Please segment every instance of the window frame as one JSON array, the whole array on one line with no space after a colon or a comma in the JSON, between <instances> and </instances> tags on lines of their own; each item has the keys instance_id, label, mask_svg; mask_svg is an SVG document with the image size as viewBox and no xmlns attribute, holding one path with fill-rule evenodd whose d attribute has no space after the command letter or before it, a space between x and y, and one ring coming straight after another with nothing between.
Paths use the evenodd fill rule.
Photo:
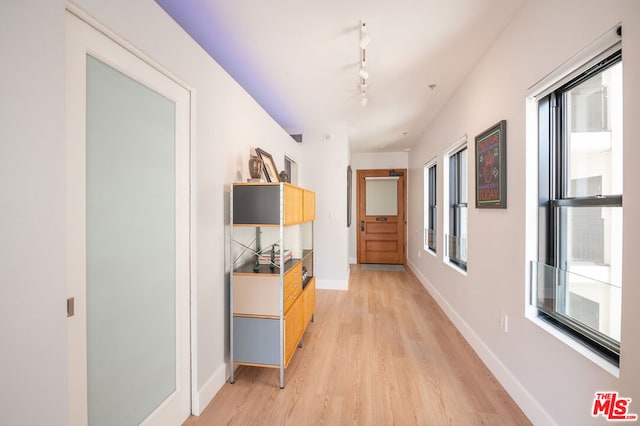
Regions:
<instances>
[{"instance_id":1,"label":"window frame","mask_svg":"<svg viewBox=\"0 0 640 426\"><path fill-rule=\"evenodd\" d=\"M468 180L469 152L465 135L462 139L462 143L458 143L446 154L445 159L446 170L444 171L447 179L446 184L448 189L445 193L446 197L445 203L447 210L445 217L446 222L442 228L448 232L444 239L445 247L445 254L444 261L451 265L464 273L467 271L468 259L464 260L456 256L451 249L452 245L451 242L453 238L459 238L464 234L468 234L468 222L463 233L462 226L462 208L467 208L467 219L468 217ZM462 152L465 152L466 158L466 166L463 171L462 165ZM462 195L463 189L466 190L465 199L462 199Z\"/></svg>"},{"instance_id":2,"label":"window frame","mask_svg":"<svg viewBox=\"0 0 640 426\"><path fill-rule=\"evenodd\" d=\"M571 126L566 111L565 96L572 88L622 62L622 50L617 42L615 45L596 55L592 61L578 68L570 75L544 93L535 97L537 111L538 175L538 260L559 270L565 270L569 256L567 252L568 236L566 221L566 213L561 213L560 208L571 209L579 209L585 207L623 207L623 194L614 194L590 196L569 196L570 181L568 175L569 168L568 135L567 127ZM531 303L536 310L537 316L585 346L615 366L619 366L620 352L620 342L592 328L588 327L571 317L560 312L554 307L550 310L536 305L535 286L532 281Z\"/></svg>"},{"instance_id":3,"label":"window frame","mask_svg":"<svg viewBox=\"0 0 640 426\"><path fill-rule=\"evenodd\" d=\"M296 160L291 156L285 152L284 157L284 171L286 171L289 177L289 183L294 184L292 185L297 185L298 181L298 164Z\"/></svg>"},{"instance_id":4,"label":"window frame","mask_svg":"<svg viewBox=\"0 0 640 426\"><path fill-rule=\"evenodd\" d=\"M424 239L423 243L425 252L426 251L433 254L437 254L437 163L435 159L433 159L424 166ZM429 240L429 231L432 231L433 238Z\"/></svg>"}]
</instances>

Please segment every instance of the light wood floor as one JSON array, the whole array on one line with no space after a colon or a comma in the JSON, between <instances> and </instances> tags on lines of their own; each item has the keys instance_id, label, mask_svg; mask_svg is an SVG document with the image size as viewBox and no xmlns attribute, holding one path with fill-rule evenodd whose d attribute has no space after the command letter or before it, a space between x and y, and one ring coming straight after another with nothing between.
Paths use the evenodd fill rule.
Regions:
<instances>
[{"instance_id":1,"label":"light wood floor","mask_svg":"<svg viewBox=\"0 0 640 426\"><path fill-rule=\"evenodd\" d=\"M349 292L318 290L315 321L310 324L304 336L304 347L298 349L285 373L286 388L279 390L278 369L239 367L236 371L236 384L225 384L200 417L189 417L185 425L389 425L442 425L447 424L470 425L510 425L531 424L484 365L411 272L361 271L360 265L352 265Z\"/></svg>"}]
</instances>

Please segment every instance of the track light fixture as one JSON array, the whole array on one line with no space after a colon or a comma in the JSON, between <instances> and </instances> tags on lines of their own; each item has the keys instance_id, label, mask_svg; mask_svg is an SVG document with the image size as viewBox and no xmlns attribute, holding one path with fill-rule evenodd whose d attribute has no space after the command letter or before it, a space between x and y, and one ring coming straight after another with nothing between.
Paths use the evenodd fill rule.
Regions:
<instances>
[{"instance_id":1,"label":"track light fixture","mask_svg":"<svg viewBox=\"0 0 640 426\"><path fill-rule=\"evenodd\" d=\"M361 105L366 107L368 100L366 93L367 84L366 82L369 77L369 72L367 68L366 52L366 48L369 44L371 40L367 32L366 22L362 21L360 23L360 40L359 44L360 50L360 67L358 75L360 80L361 100Z\"/></svg>"},{"instance_id":2,"label":"track light fixture","mask_svg":"<svg viewBox=\"0 0 640 426\"><path fill-rule=\"evenodd\" d=\"M366 49L371 40L368 34L367 33L366 23L363 21L361 21L361 31L360 42L360 46L362 49Z\"/></svg>"}]
</instances>

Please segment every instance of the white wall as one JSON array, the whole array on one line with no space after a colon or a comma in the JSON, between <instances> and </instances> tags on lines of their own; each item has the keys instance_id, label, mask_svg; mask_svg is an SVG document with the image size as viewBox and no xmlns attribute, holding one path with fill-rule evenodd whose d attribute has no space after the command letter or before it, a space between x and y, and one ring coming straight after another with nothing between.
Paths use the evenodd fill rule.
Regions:
<instances>
[{"instance_id":1,"label":"white wall","mask_svg":"<svg viewBox=\"0 0 640 426\"><path fill-rule=\"evenodd\" d=\"M634 265L640 237L640 226L634 218L640 217L640 186L634 184L640 177L640 171L635 164L640 156L640 146L636 141L640 126L637 116L640 109L640 3L634 0L605 1L601 0L539 0L527 2L513 21L499 37L414 147L410 157L409 250L411 266L496 376L536 424L556 423L569 425L601 424L603 419L594 419L590 416L595 391L615 390L632 399L631 412L640 413L640 312L636 306L640 296L640 287ZM524 317L526 296L525 221L525 98L529 87L595 40L618 22L623 23L624 99L624 231L622 341L620 378L615 377ZM436 257L416 254L422 249L423 209L423 164L437 155L439 166L446 149L462 136L468 134L469 152L469 206L475 206L474 181L474 136L502 119L507 119L508 209L502 210L469 208L468 272L466 276L444 264L441 246ZM442 206L443 182L442 167L438 167L438 205ZM508 333L503 332L500 325L503 313L508 315ZM438 208L438 223L443 224L443 208ZM437 239L442 242L443 230L440 226Z\"/></svg>"},{"instance_id":2,"label":"white wall","mask_svg":"<svg viewBox=\"0 0 640 426\"><path fill-rule=\"evenodd\" d=\"M349 230L349 234L348 238L349 244L348 250L349 262L353 264L357 264L357 234L358 230L357 217L357 192L356 188L357 182L357 170L376 169L409 169L409 152L381 152L379 153L353 153L351 156L351 166L353 170L352 183L352 224Z\"/></svg>"},{"instance_id":3,"label":"white wall","mask_svg":"<svg viewBox=\"0 0 640 426\"><path fill-rule=\"evenodd\" d=\"M317 277L317 289L347 289L349 272L348 255L348 230L346 226L347 194L347 167L349 163L349 142L346 129L342 127L330 127L322 130L305 130L303 144L306 161L305 170L300 169L304 177L300 184L316 191L316 220L314 224L314 251L315 273Z\"/></svg>"},{"instance_id":4,"label":"white wall","mask_svg":"<svg viewBox=\"0 0 640 426\"><path fill-rule=\"evenodd\" d=\"M64 4L62 0L35 0L27 2L11 0L0 5L0 124L0 314L0 423L28 425L67 425L65 233L64 180Z\"/></svg>"}]
</instances>

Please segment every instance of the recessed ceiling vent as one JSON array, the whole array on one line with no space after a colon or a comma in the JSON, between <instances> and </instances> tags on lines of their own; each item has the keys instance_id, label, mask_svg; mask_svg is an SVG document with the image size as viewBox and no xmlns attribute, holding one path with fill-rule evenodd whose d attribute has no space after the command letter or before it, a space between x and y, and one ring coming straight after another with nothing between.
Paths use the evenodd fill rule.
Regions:
<instances>
[{"instance_id":1,"label":"recessed ceiling vent","mask_svg":"<svg viewBox=\"0 0 640 426\"><path fill-rule=\"evenodd\" d=\"M290 136L298 143L302 143L302 139L303 135L301 134L291 134Z\"/></svg>"}]
</instances>

